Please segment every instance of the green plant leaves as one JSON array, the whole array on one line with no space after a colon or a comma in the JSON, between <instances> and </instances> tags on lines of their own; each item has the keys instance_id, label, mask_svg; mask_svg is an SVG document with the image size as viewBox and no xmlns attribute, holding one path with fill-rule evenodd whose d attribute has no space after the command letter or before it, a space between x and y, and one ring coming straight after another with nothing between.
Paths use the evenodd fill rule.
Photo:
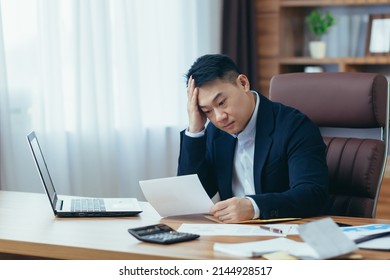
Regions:
<instances>
[{"instance_id":1,"label":"green plant leaves","mask_svg":"<svg viewBox=\"0 0 390 280\"><path fill-rule=\"evenodd\" d=\"M326 13L323 13L319 10L313 10L306 18L306 23L307 23L312 34L313 34L320 37L326 33L329 29L329 28L335 24L335 20L334 16L332 16L328 10Z\"/></svg>"}]
</instances>

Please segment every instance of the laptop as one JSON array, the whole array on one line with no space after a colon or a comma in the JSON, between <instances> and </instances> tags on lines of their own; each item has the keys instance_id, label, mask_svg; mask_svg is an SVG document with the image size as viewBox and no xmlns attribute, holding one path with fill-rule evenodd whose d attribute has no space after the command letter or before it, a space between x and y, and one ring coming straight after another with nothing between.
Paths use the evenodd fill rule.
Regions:
<instances>
[{"instance_id":1,"label":"laptop","mask_svg":"<svg viewBox=\"0 0 390 280\"><path fill-rule=\"evenodd\" d=\"M27 137L32 154L45 191L48 197L55 216L60 217L108 217L133 216L142 212L139 204L137 198L88 198L84 197L70 198L64 197L63 199L59 199L53 183L45 160L35 132L33 130Z\"/></svg>"}]
</instances>

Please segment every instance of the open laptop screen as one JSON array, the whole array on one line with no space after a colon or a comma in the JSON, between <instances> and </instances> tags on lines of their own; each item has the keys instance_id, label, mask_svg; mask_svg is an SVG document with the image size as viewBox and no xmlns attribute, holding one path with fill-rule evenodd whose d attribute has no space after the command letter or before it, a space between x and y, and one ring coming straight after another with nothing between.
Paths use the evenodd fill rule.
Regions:
<instances>
[{"instance_id":1,"label":"open laptop screen","mask_svg":"<svg viewBox=\"0 0 390 280\"><path fill-rule=\"evenodd\" d=\"M38 141L34 131L27 136L30 146L32 153L34 157L37 168L41 175L41 180L45 187L47 195L49 196L53 209L54 210L55 210L55 206L57 202L57 196L54 188L53 183L51 178L45 161Z\"/></svg>"}]
</instances>

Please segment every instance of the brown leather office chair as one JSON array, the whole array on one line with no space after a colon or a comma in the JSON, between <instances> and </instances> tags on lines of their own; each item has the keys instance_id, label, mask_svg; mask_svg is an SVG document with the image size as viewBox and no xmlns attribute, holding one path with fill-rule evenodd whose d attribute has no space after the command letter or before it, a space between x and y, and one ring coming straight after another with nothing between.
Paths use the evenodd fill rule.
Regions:
<instances>
[{"instance_id":1,"label":"brown leather office chair","mask_svg":"<svg viewBox=\"0 0 390 280\"><path fill-rule=\"evenodd\" d=\"M305 114L319 126L325 143L327 147L326 155L330 178L330 202L328 214L342 216L367 217L375 217L377 202L387 159L389 118L388 97L388 81L382 74L364 73L325 73L293 73L276 75L271 79L270 88L270 99L298 109ZM379 136L374 136L378 132Z\"/></svg>"}]
</instances>

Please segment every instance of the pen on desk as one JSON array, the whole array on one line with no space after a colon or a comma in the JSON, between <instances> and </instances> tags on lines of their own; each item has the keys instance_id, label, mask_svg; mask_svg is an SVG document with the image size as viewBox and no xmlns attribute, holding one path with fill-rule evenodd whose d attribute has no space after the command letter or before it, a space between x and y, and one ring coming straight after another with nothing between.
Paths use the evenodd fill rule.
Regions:
<instances>
[{"instance_id":1,"label":"pen on desk","mask_svg":"<svg viewBox=\"0 0 390 280\"><path fill-rule=\"evenodd\" d=\"M357 244L367 241L382 237L384 237L390 235L390 233L388 230L387 232L383 232L369 235L365 236L359 238L354 240L355 243Z\"/></svg>"},{"instance_id":2,"label":"pen on desk","mask_svg":"<svg viewBox=\"0 0 390 280\"><path fill-rule=\"evenodd\" d=\"M260 228L274 233L283 234L283 231L280 229L275 228L267 226L260 225Z\"/></svg>"}]
</instances>

